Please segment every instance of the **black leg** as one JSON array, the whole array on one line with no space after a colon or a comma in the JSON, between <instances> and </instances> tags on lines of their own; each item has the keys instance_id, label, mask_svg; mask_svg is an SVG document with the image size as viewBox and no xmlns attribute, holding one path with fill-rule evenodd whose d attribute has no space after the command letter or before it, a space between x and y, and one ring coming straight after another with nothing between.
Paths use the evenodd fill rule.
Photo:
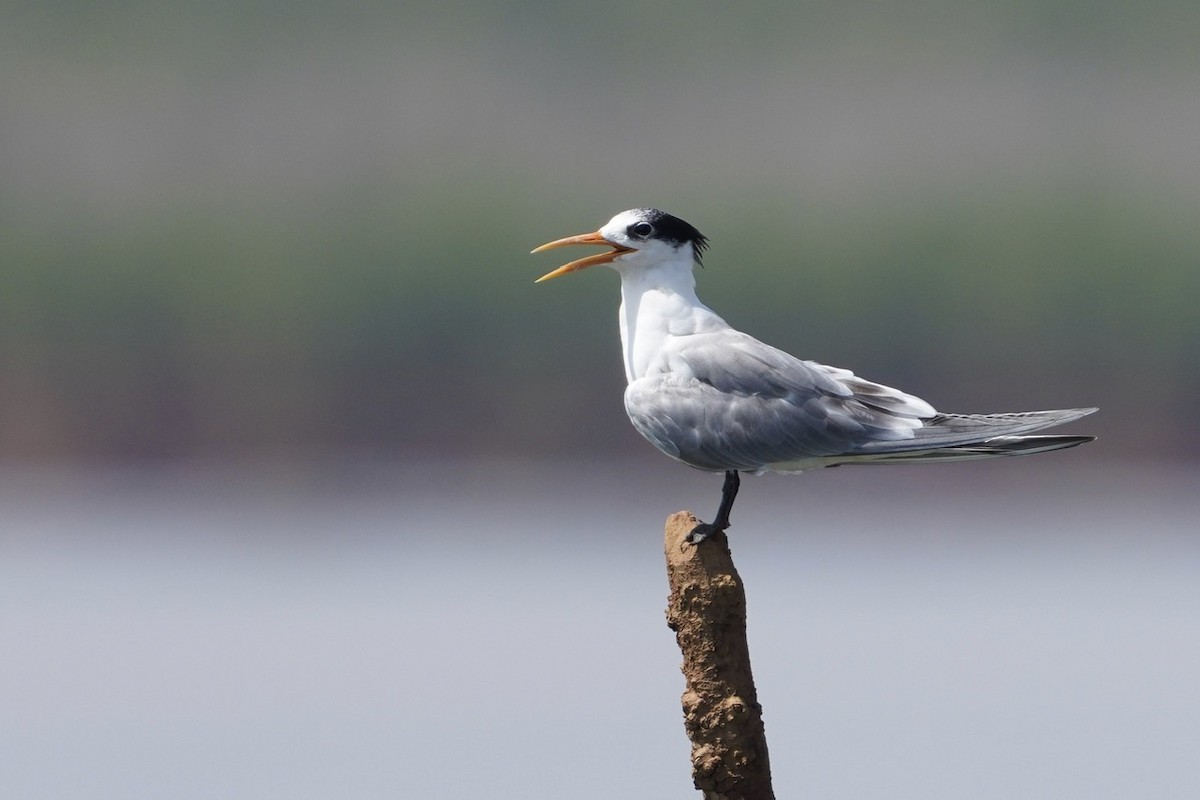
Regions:
<instances>
[{"instance_id":1,"label":"black leg","mask_svg":"<svg viewBox=\"0 0 1200 800\"><path fill-rule=\"evenodd\" d=\"M723 531L731 525L729 516L740 485L740 476L736 470L730 470L725 472L721 503L713 523L701 523L694 527L687 538L690 543L697 544L716 532Z\"/></svg>"}]
</instances>

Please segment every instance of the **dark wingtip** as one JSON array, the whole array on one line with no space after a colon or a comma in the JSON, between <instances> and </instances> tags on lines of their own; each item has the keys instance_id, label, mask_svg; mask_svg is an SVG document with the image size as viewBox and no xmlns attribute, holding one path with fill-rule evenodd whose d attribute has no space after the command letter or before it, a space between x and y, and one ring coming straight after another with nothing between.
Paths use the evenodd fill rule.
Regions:
<instances>
[{"instance_id":1,"label":"dark wingtip","mask_svg":"<svg viewBox=\"0 0 1200 800\"><path fill-rule=\"evenodd\" d=\"M1003 454L1015 455L1027 452L1044 452L1075 447L1095 440L1097 436L1091 435L1028 435L1008 437L998 437L976 445L968 445L961 448L965 451L976 449Z\"/></svg>"}]
</instances>

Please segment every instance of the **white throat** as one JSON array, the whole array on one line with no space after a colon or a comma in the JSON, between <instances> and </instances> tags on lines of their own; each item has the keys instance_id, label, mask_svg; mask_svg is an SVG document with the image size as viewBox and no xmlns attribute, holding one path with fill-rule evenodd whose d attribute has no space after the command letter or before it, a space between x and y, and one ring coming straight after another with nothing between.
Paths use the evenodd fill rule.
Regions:
<instances>
[{"instance_id":1,"label":"white throat","mask_svg":"<svg viewBox=\"0 0 1200 800\"><path fill-rule=\"evenodd\" d=\"M686 257L662 262L650 267L613 264L621 277L622 302L619 313L619 323L627 382L631 383L639 378L672 371L667 345L675 338L728 326L721 318L701 303L696 294L691 256L689 252Z\"/></svg>"}]
</instances>

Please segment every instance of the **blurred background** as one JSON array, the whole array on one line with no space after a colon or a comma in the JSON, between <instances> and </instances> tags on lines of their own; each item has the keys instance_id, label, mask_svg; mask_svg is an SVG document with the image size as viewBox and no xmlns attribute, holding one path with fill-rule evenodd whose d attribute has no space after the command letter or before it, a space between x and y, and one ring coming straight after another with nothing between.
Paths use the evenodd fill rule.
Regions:
<instances>
[{"instance_id":1,"label":"blurred background","mask_svg":"<svg viewBox=\"0 0 1200 800\"><path fill-rule=\"evenodd\" d=\"M748 587L752 646L780 797L1196 797L1200 791L1198 478L1200 367L1200 6L1184 0L766 4L515 2L60 2L0 8L0 637L0 795L7 797L351 797L608 797L613 778L650 796L691 796L673 639L662 620L661 520L680 506L712 514L720 482L663 459L627 425L616 323L617 277L602 269L534 286L562 258L527 255L540 242L597 228L619 209L653 204L689 220L712 239L698 291L734 325L789 351L912 391L951 412L1100 405L1102 412L1071 428L1101 436L1087 448L1014 462L765 478L744 485L730 536Z\"/></svg>"}]
</instances>

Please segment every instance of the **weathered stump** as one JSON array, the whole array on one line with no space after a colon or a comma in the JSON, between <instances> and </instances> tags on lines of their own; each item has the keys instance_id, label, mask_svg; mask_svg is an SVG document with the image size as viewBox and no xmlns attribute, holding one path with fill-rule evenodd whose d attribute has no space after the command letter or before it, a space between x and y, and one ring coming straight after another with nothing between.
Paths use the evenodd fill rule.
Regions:
<instances>
[{"instance_id":1,"label":"weathered stump","mask_svg":"<svg viewBox=\"0 0 1200 800\"><path fill-rule=\"evenodd\" d=\"M666 520L665 551L670 592L666 614L669 627L674 631L683 656L682 670L687 686L681 698L686 732L692 744L693 781L706 800L774 800L764 728L752 676L746 633L746 602L742 584L731 557L723 531L694 546L685 539L698 521L690 512L678 512Z\"/></svg>"}]
</instances>

